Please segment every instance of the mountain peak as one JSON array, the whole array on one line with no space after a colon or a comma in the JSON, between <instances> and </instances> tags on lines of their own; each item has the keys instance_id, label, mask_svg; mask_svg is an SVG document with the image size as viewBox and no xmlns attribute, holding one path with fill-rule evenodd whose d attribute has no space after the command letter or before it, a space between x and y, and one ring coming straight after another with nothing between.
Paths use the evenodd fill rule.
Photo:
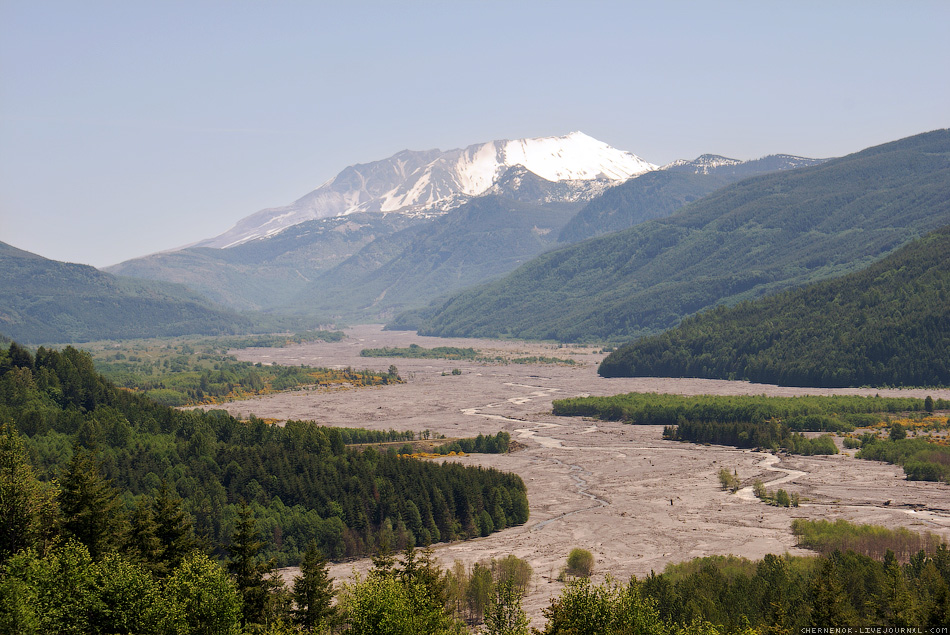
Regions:
<instances>
[{"instance_id":1,"label":"mountain peak","mask_svg":"<svg viewBox=\"0 0 950 635\"><path fill-rule=\"evenodd\" d=\"M604 184L626 180L657 168L634 154L616 149L579 131L562 136L493 141L452 150L402 151L384 160L347 167L335 177L288 206L266 209L241 220L232 229L217 237L200 242L196 246L224 248L272 235L301 222L359 212L402 213L411 215L444 213L472 197L487 193L511 167L518 165L549 182L589 182L593 189L603 190ZM574 184L571 201L583 196L584 184Z\"/></svg>"},{"instance_id":2,"label":"mountain peak","mask_svg":"<svg viewBox=\"0 0 950 635\"><path fill-rule=\"evenodd\" d=\"M536 174L550 181L606 179L617 182L658 168L631 153L616 149L579 131L575 131L565 136L524 139L504 142L504 167L520 164Z\"/></svg>"}]
</instances>

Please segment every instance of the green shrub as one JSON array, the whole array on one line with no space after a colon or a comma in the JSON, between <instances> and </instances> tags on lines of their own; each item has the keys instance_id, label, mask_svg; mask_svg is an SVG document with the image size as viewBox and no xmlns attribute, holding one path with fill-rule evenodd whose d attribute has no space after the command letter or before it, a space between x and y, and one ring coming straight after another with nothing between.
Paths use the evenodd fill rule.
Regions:
<instances>
[{"instance_id":1,"label":"green shrub","mask_svg":"<svg viewBox=\"0 0 950 635\"><path fill-rule=\"evenodd\" d=\"M725 468L721 468L718 474L719 480L723 490L729 490L731 493L735 493L740 487L740 481L736 475Z\"/></svg>"},{"instance_id":2,"label":"green shrub","mask_svg":"<svg viewBox=\"0 0 950 635\"><path fill-rule=\"evenodd\" d=\"M588 550L577 548L573 548L568 557L566 573L578 577L588 577L592 574L594 567L594 558L592 553Z\"/></svg>"}]
</instances>

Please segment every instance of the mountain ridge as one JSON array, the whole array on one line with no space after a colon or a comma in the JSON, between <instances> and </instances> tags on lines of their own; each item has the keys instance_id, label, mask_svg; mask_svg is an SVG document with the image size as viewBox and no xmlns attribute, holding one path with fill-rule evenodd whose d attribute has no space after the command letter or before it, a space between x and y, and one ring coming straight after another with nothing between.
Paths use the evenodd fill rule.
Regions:
<instances>
[{"instance_id":1,"label":"mountain ridge","mask_svg":"<svg viewBox=\"0 0 950 635\"><path fill-rule=\"evenodd\" d=\"M230 334L250 327L249 320L221 307L216 307L184 286L171 283L119 277L85 265L54 261L0 242L0 333L26 344L79 342L100 339L122 339L193 334Z\"/></svg>"},{"instance_id":2,"label":"mountain ridge","mask_svg":"<svg viewBox=\"0 0 950 635\"><path fill-rule=\"evenodd\" d=\"M227 248L255 239L276 234L288 227L310 220L361 212L437 214L458 206L461 202L487 192L507 169L519 165L548 181L619 182L658 168L629 152L619 150L578 131L564 136L492 141L452 150L402 151L384 160L349 166L321 186L286 206L264 209L238 221L235 226L218 236L200 241L189 246Z\"/></svg>"},{"instance_id":3,"label":"mountain ridge","mask_svg":"<svg viewBox=\"0 0 950 635\"><path fill-rule=\"evenodd\" d=\"M238 310L289 311L295 315L320 307L317 318L386 321L396 312L424 306L435 297L460 290L460 283L477 284L506 273L498 267L503 264L510 269L551 248L671 214L684 205L746 175L792 167L783 154L747 162L705 154L694 161L679 161L674 168L652 170L620 183L599 178L552 181L518 163L499 170L491 187L478 197L453 197L451 211L414 214L374 212L356 212L301 222L264 237L249 240L228 248L194 247L129 260L105 269L115 274L187 284L211 300ZM386 161L350 166L338 178L364 184L370 171L406 173L421 169L444 154L434 149L423 156L408 151L394 155L397 166L386 167ZM465 214L465 207L489 195L510 200L509 214L526 214L535 220L536 227L525 226L526 220L510 216L510 227L502 231L488 214ZM345 287L345 280L377 288L396 268L405 274L384 296ZM443 255L450 244L460 252L452 257L437 256L427 244L438 234L444 242ZM367 191L378 199L390 185L371 179ZM473 226L441 220L459 214L474 222ZM588 166L587 176L594 175L591 161L577 159L572 164ZM406 233L410 226L434 224L430 229ZM408 258L412 255L426 259L411 267ZM329 192L317 190L307 196L327 197ZM438 263L451 268L441 273L432 268ZM569 175L562 171L559 176L585 176L577 170ZM471 260L479 252L486 262ZM408 296L410 288L419 292L416 298ZM600 144L584 136L585 144ZM486 233L484 222L496 228ZM566 216L573 205L575 218ZM444 233L451 226L458 235ZM415 277L429 281L420 285Z\"/></svg>"},{"instance_id":4,"label":"mountain ridge","mask_svg":"<svg viewBox=\"0 0 950 635\"><path fill-rule=\"evenodd\" d=\"M396 317L389 328L417 328L424 336L513 337L567 341L587 339L622 341L666 330L685 316L721 303L732 303L853 271L950 220L950 130L937 130L864 150L823 164L749 178L725 187L667 217L546 253L499 280L458 294L422 310ZM557 307L555 314L545 307Z\"/></svg>"},{"instance_id":5,"label":"mountain ridge","mask_svg":"<svg viewBox=\"0 0 950 635\"><path fill-rule=\"evenodd\" d=\"M721 379L740 378L760 383L799 386L831 387L897 385L923 386L950 385L950 319L945 302L950 291L950 226L946 226L908 244L860 271L728 308L721 306L686 319L675 329L622 346L602 361L599 372L604 377L635 376L696 377Z\"/></svg>"}]
</instances>

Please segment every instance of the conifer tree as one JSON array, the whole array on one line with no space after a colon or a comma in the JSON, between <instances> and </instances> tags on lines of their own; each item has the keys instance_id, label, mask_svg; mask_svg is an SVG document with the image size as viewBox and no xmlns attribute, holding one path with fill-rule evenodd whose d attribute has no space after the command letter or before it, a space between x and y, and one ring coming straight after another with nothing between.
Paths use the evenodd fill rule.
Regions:
<instances>
[{"instance_id":1,"label":"conifer tree","mask_svg":"<svg viewBox=\"0 0 950 635\"><path fill-rule=\"evenodd\" d=\"M141 564L158 577L164 577L172 570L163 559L164 549L162 542L158 537L158 527L153 514L150 501L143 497L138 502L130 517L130 530L127 548L132 560Z\"/></svg>"},{"instance_id":2,"label":"conifer tree","mask_svg":"<svg viewBox=\"0 0 950 635\"><path fill-rule=\"evenodd\" d=\"M818 627L843 627L855 624L856 616L840 579L838 567L833 556L826 558L822 558L818 566L818 570L811 583L812 611L810 623Z\"/></svg>"},{"instance_id":3,"label":"conifer tree","mask_svg":"<svg viewBox=\"0 0 950 635\"><path fill-rule=\"evenodd\" d=\"M3 424L0 428L0 563L21 549L32 547L45 547L55 530L57 510L55 490L39 481L27 460L22 441L14 428Z\"/></svg>"},{"instance_id":4,"label":"conifer tree","mask_svg":"<svg viewBox=\"0 0 950 635\"><path fill-rule=\"evenodd\" d=\"M227 549L230 559L227 566L229 572L233 577L239 593L243 600L242 613L242 627L252 624L263 624L268 618L270 611L270 593L283 585L279 580L268 576L273 570L275 565L273 561L261 561L258 555L265 544L260 541L252 508L243 499L238 510L239 518L238 523Z\"/></svg>"},{"instance_id":5,"label":"conifer tree","mask_svg":"<svg viewBox=\"0 0 950 635\"><path fill-rule=\"evenodd\" d=\"M172 493L167 483L163 481L152 504L152 515L156 525L155 534L161 545L161 560L165 570L170 571L178 567L189 554L201 547L201 543L196 539L191 518L182 508L182 500Z\"/></svg>"},{"instance_id":6,"label":"conifer tree","mask_svg":"<svg viewBox=\"0 0 950 635\"><path fill-rule=\"evenodd\" d=\"M63 530L66 535L74 537L85 545L94 561L99 561L105 554L117 549L123 542L126 523L118 490L107 480L100 475L100 463L89 450L76 446L73 455L62 476L60 499L63 518Z\"/></svg>"},{"instance_id":7,"label":"conifer tree","mask_svg":"<svg viewBox=\"0 0 950 635\"><path fill-rule=\"evenodd\" d=\"M372 558L373 566L369 575L385 577L390 577L394 575L394 569L396 560L393 554L388 540L383 539L379 545L376 553Z\"/></svg>"},{"instance_id":8,"label":"conifer tree","mask_svg":"<svg viewBox=\"0 0 950 635\"><path fill-rule=\"evenodd\" d=\"M336 609L333 605L333 582L329 575L328 561L318 549L315 542L310 541L301 564L301 575L293 580L293 597L296 608L294 612L295 622L307 632L312 632L323 626L332 624L336 615Z\"/></svg>"}]
</instances>

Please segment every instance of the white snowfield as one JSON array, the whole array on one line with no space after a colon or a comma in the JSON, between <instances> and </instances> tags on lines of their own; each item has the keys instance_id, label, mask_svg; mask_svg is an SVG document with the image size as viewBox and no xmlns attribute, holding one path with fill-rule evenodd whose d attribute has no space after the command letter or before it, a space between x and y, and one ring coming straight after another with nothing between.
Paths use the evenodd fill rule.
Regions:
<instances>
[{"instance_id":1,"label":"white snowfield","mask_svg":"<svg viewBox=\"0 0 950 635\"><path fill-rule=\"evenodd\" d=\"M233 228L217 237L200 242L197 246L225 248L278 233L289 227L306 221L360 212L408 213L440 213L457 206L469 198L485 194L509 168L519 165L551 182L575 181L620 182L659 168L631 153L614 148L581 132L572 132L566 136L494 141L448 151L404 151L381 161L348 167L331 180L288 206L263 210L241 220Z\"/></svg>"}]
</instances>

